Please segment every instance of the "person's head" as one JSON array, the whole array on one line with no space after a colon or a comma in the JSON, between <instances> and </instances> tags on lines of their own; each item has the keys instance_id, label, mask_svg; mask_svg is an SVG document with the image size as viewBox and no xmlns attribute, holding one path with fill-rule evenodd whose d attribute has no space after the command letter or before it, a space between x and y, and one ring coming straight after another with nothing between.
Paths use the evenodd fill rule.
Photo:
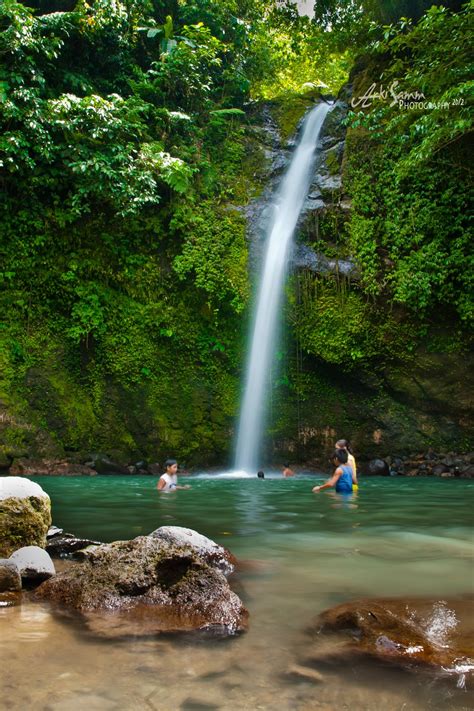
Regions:
<instances>
[{"instance_id":1,"label":"person's head","mask_svg":"<svg viewBox=\"0 0 474 711\"><path fill-rule=\"evenodd\" d=\"M350 453L352 454L352 449L349 441L345 439L341 439L336 442L335 448L337 449L341 449L346 450Z\"/></svg>"},{"instance_id":2,"label":"person's head","mask_svg":"<svg viewBox=\"0 0 474 711\"><path fill-rule=\"evenodd\" d=\"M346 449L341 449L337 448L334 454L333 461L338 464L346 464L348 460L348 453Z\"/></svg>"},{"instance_id":3,"label":"person's head","mask_svg":"<svg viewBox=\"0 0 474 711\"><path fill-rule=\"evenodd\" d=\"M164 464L167 473L171 475L176 474L178 470L178 465L177 460L173 459L167 459Z\"/></svg>"},{"instance_id":4,"label":"person's head","mask_svg":"<svg viewBox=\"0 0 474 711\"><path fill-rule=\"evenodd\" d=\"M264 472L260 470L260 471L257 472L257 477L261 479L263 479L265 475L264 476Z\"/></svg>"},{"instance_id":5,"label":"person's head","mask_svg":"<svg viewBox=\"0 0 474 711\"><path fill-rule=\"evenodd\" d=\"M284 463L283 467L286 469L290 468L289 467L289 463Z\"/></svg>"}]
</instances>

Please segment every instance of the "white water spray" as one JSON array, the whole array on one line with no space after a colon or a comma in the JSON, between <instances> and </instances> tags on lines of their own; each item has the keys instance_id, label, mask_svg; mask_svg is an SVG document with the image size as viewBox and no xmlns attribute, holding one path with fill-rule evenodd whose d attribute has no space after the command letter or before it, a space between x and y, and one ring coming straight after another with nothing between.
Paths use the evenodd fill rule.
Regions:
<instances>
[{"instance_id":1,"label":"white water spray","mask_svg":"<svg viewBox=\"0 0 474 711\"><path fill-rule=\"evenodd\" d=\"M311 180L316 148L321 128L330 106L325 103L320 103L307 116L303 126L301 138L278 192L275 214L268 230L268 237L253 329L246 384L239 425L236 452L236 470L254 471L259 464L258 457L265 413L265 389L268 385L268 376L271 366L277 331L277 316L283 291L290 242L306 197Z\"/></svg>"}]
</instances>

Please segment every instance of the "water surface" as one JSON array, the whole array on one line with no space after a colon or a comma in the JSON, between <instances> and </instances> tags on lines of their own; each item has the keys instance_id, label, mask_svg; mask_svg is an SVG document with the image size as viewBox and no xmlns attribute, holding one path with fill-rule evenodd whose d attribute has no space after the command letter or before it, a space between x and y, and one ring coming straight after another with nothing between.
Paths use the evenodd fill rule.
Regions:
<instances>
[{"instance_id":1,"label":"water surface","mask_svg":"<svg viewBox=\"0 0 474 711\"><path fill-rule=\"evenodd\" d=\"M365 668L358 664L323 670L324 682L318 685L289 678L286 670L309 649L303 630L320 611L341 602L365 596L402 596L425 595L442 599L472 592L472 505L474 482L435 479L381 478L364 480L357 495L344 498L331 492L312 495L311 488L322 477L301 475L289 480L266 474L266 479L198 476L180 479L193 488L167 495L158 494L154 477L34 478L51 495L54 524L77 534L107 541L130 538L149 533L163 524L190 527L230 548L238 558L253 562L236 581L236 589L250 612L250 632L227 641L187 639L129 639L111 643L97 640L74 623L59 619L47 605L28 602L17 608L0 609L0 649L7 704L12 710L33 707L50 711L81 709L180 709L184 711L256 709L370 709L472 709L468 691L457 690L455 677L440 685L429 678L405 675L388 668Z\"/></svg>"}]
</instances>

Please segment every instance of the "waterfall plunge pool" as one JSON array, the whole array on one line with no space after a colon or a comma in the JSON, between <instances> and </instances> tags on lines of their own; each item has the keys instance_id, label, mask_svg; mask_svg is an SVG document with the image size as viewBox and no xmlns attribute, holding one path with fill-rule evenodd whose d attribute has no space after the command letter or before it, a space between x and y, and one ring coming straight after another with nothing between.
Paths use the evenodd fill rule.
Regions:
<instances>
[{"instance_id":1,"label":"waterfall plunge pool","mask_svg":"<svg viewBox=\"0 0 474 711\"><path fill-rule=\"evenodd\" d=\"M51 497L54 524L74 533L107 542L144 535L165 524L190 527L229 548L240 559L254 561L237 579L235 589L250 612L249 633L227 640L205 640L191 637L130 639L109 642L95 638L74 621L61 620L47 604L25 601L20 607L0 608L1 671L4 708L52 711L146 709L195 711L255 709L324 710L350 708L372 710L472 709L469 690L457 689L455 677L436 684L433 679L379 666L356 663L323 671L323 683L290 678L285 671L305 654L308 642L303 632L314 617L328 607L363 597L394 596L428 596L442 599L472 593L472 504L474 484L467 480L371 478L363 480L358 494L346 500L332 493L311 494L311 488L320 477L308 474L286 479L272 472L264 479L202 474L179 479L193 488L168 495L157 494L155 477L35 477ZM70 563L58 561L57 569Z\"/></svg>"}]
</instances>

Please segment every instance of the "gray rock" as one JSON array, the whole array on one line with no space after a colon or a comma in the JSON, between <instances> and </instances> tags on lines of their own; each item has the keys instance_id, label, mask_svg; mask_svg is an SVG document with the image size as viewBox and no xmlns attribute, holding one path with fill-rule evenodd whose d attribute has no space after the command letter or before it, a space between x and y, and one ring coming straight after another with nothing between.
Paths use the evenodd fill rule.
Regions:
<instances>
[{"instance_id":1,"label":"gray rock","mask_svg":"<svg viewBox=\"0 0 474 711\"><path fill-rule=\"evenodd\" d=\"M171 545L187 548L211 566L216 567L227 575L234 571L237 560L228 550L206 537L191 529L177 526L163 526L152 532L150 536Z\"/></svg>"},{"instance_id":2,"label":"gray rock","mask_svg":"<svg viewBox=\"0 0 474 711\"><path fill-rule=\"evenodd\" d=\"M104 457L97 457L93 462L92 466L95 471L100 474L124 474L129 475L130 473L127 467L118 463L113 461L107 457L103 456Z\"/></svg>"},{"instance_id":3,"label":"gray rock","mask_svg":"<svg viewBox=\"0 0 474 711\"><path fill-rule=\"evenodd\" d=\"M448 466L444 464L440 463L441 464L436 464L432 469L432 474L435 476L440 476L444 473L446 472L450 472L450 470Z\"/></svg>"},{"instance_id":4,"label":"gray rock","mask_svg":"<svg viewBox=\"0 0 474 711\"><path fill-rule=\"evenodd\" d=\"M338 190L341 188L342 184L341 176L336 174L337 175L329 175L325 176L321 175L318 176L318 184L321 191L323 195L328 192Z\"/></svg>"},{"instance_id":5,"label":"gray rock","mask_svg":"<svg viewBox=\"0 0 474 711\"><path fill-rule=\"evenodd\" d=\"M57 527L53 525L49 529L47 533L47 539L57 536L63 533L63 529Z\"/></svg>"},{"instance_id":6,"label":"gray rock","mask_svg":"<svg viewBox=\"0 0 474 711\"><path fill-rule=\"evenodd\" d=\"M12 561L8 559L0 559L0 592L13 592L21 590L22 585L20 573L16 564Z\"/></svg>"},{"instance_id":7,"label":"gray rock","mask_svg":"<svg viewBox=\"0 0 474 711\"><path fill-rule=\"evenodd\" d=\"M390 475L390 470L387 462L382 459L374 459L369 462L368 467L368 473L371 475L379 475L386 476Z\"/></svg>"},{"instance_id":8,"label":"gray rock","mask_svg":"<svg viewBox=\"0 0 474 711\"><path fill-rule=\"evenodd\" d=\"M10 556L9 560L17 566L23 582L33 586L39 584L55 575L56 572L53 561L47 552L38 546L26 546L16 551Z\"/></svg>"}]
</instances>

